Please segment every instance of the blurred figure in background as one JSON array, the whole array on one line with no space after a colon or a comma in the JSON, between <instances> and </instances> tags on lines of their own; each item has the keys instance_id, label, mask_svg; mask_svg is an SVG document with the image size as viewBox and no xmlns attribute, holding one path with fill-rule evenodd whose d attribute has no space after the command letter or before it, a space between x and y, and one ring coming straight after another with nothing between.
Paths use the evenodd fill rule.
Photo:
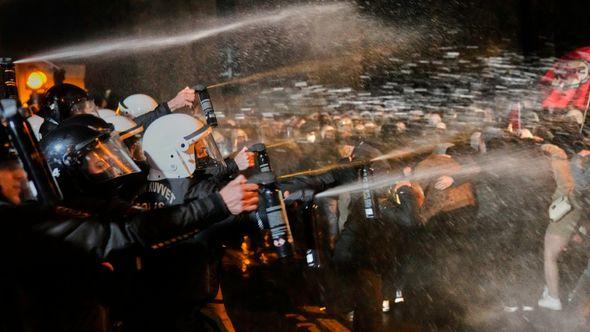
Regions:
<instances>
[{"instance_id":1,"label":"blurred figure in background","mask_svg":"<svg viewBox=\"0 0 590 332\"><path fill-rule=\"evenodd\" d=\"M566 152L561 148L552 144L543 144L542 149L550 158L556 186L555 191L552 196L552 202L549 212L550 221L545 235L544 266L546 285L538 305L551 310L562 310L562 305L560 297L558 258L569 242L576 233L580 221L585 215L586 208L584 203L585 191L589 187L588 183L589 179L586 173L587 162L581 162L590 156L590 151L583 147L569 162Z\"/></svg>"}]
</instances>

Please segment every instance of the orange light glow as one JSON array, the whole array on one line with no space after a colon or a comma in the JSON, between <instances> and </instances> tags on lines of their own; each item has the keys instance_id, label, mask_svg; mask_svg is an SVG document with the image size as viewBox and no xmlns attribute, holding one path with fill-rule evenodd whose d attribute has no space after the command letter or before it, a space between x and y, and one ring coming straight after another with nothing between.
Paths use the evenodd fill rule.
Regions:
<instances>
[{"instance_id":1,"label":"orange light glow","mask_svg":"<svg viewBox=\"0 0 590 332\"><path fill-rule=\"evenodd\" d=\"M40 71L33 71L28 75L26 83L27 87L33 90L36 90L40 88L46 83L47 83L47 78L46 74Z\"/></svg>"}]
</instances>

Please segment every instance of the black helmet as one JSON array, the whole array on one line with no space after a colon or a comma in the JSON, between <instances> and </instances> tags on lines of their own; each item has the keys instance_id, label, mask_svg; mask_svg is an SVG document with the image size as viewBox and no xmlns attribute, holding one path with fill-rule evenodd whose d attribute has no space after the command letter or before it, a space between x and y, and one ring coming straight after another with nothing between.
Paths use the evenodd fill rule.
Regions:
<instances>
[{"instance_id":1,"label":"black helmet","mask_svg":"<svg viewBox=\"0 0 590 332\"><path fill-rule=\"evenodd\" d=\"M62 83L53 86L45 93L43 105L41 111L41 115L45 118L50 117L58 123L70 117L75 110L90 100L86 91L74 85L66 83Z\"/></svg>"},{"instance_id":2,"label":"black helmet","mask_svg":"<svg viewBox=\"0 0 590 332\"><path fill-rule=\"evenodd\" d=\"M114 125L105 121L105 120L97 116L89 114L78 114L64 120L60 125L60 127L65 126L74 125L78 125L85 126L102 130L112 132L114 132Z\"/></svg>"},{"instance_id":3,"label":"black helmet","mask_svg":"<svg viewBox=\"0 0 590 332\"><path fill-rule=\"evenodd\" d=\"M101 119L96 120L86 116L82 118L76 118L64 123L42 138L40 143L53 174L57 179L65 194L73 194L71 190L89 193L95 192L100 186L127 175L139 172L138 166L134 163L124 147L111 134L113 128ZM93 121L96 125L86 125L81 123L87 121Z\"/></svg>"}]
</instances>

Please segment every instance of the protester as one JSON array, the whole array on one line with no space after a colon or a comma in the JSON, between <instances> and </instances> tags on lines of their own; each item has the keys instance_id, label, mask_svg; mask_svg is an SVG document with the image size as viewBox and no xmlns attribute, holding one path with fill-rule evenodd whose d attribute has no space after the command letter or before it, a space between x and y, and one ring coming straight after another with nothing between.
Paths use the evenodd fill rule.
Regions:
<instances>
[{"instance_id":1,"label":"protester","mask_svg":"<svg viewBox=\"0 0 590 332\"><path fill-rule=\"evenodd\" d=\"M580 160L590 155L588 149L579 151L571 167L566 152L562 149L552 144L544 144L541 149L551 158L551 164L556 184L556 189L552 196L552 203L549 214L551 219L545 237L544 264L546 285L538 304L542 307L553 310L562 310L559 285L559 272L557 261L559 256L575 233L581 219L585 214L586 208L582 200L587 180ZM557 211L555 216L552 216L552 210ZM576 178L571 172L576 171Z\"/></svg>"}]
</instances>

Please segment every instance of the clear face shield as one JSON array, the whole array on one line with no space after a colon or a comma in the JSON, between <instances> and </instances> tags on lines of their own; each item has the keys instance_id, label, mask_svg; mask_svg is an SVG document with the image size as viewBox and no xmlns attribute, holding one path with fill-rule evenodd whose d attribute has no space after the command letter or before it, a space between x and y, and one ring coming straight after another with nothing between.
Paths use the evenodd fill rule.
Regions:
<instances>
[{"instance_id":1,"label":"clear face shield","mask_svg":"<svg viewBox=\"0 0 590 332\"><path fill-rule=\"evenodd\" d=\"M97 183L101 183L127 175L140 172L139 167L134 163L129 154L127 148L123 146L116 135L104 140L97 139L87 147L87 151L81 168L91 181Z\"/></svg>"},{"instance_id":2,"label":"clear face shield","mask_svg":"<svg viewBox=\"0 0 590 332\"><path fill-rule=\"evenodd\" d=\"M127 130L119 132L118 137L119 141L123 143L127 148L131 157L135 161L145 161L146 159L143 151L142 144L141 135L143 132L143 126L137 126Z\"/></svg>"},{"instance_id":3,"label":"clear face shield","mask_svg":"<svg viewBox=\"0 0 590 332\"><path fill-rule=\"evenodd\" d=\"M235 129L235 130L233 134L233 150L236 151L240 150L243 147L247 145L248 141L248 136L246 132L244 130L240 129Z\"/></svg>"},{"instance_id":4,"label":"clear face shield","mask_svg":"<svg viewBox=\"0 0 590 332\"><path fill-rule=\"evenodd\" d=\"M210 167L214 167L225 166L225 162L212 134L208 133L201 138L192 145L194 149L194 153L196 164L196 170L204 170Z\"/></svg>"},{"instance_id":5,"label":"clear face shield","mask_svg":"<svg viewBox=\"0 0 590 332\"><path fill-rule=\"evenodd\" d=\"M228 157L231 153L232 152L231 147L231 140L226 138L227 137L231 137L231 131L229 132L225 130L222 130L216 129L213 135L215 139L215 141L220 152L223 157Z\"/></svg>"},{"instance_id":6,"label":"clear face shield","mask_svg":"<svg viewBox=\"0 0 590 332\"><path fill-rule=\"evenodd\" d=\"M144 154L142 146L141 137L139 136L131 136L124 139L121 139L124 145L128 150L129 154L134 161L142 162L146 160L146 158Z\"/></svg>"}]
</instances>

